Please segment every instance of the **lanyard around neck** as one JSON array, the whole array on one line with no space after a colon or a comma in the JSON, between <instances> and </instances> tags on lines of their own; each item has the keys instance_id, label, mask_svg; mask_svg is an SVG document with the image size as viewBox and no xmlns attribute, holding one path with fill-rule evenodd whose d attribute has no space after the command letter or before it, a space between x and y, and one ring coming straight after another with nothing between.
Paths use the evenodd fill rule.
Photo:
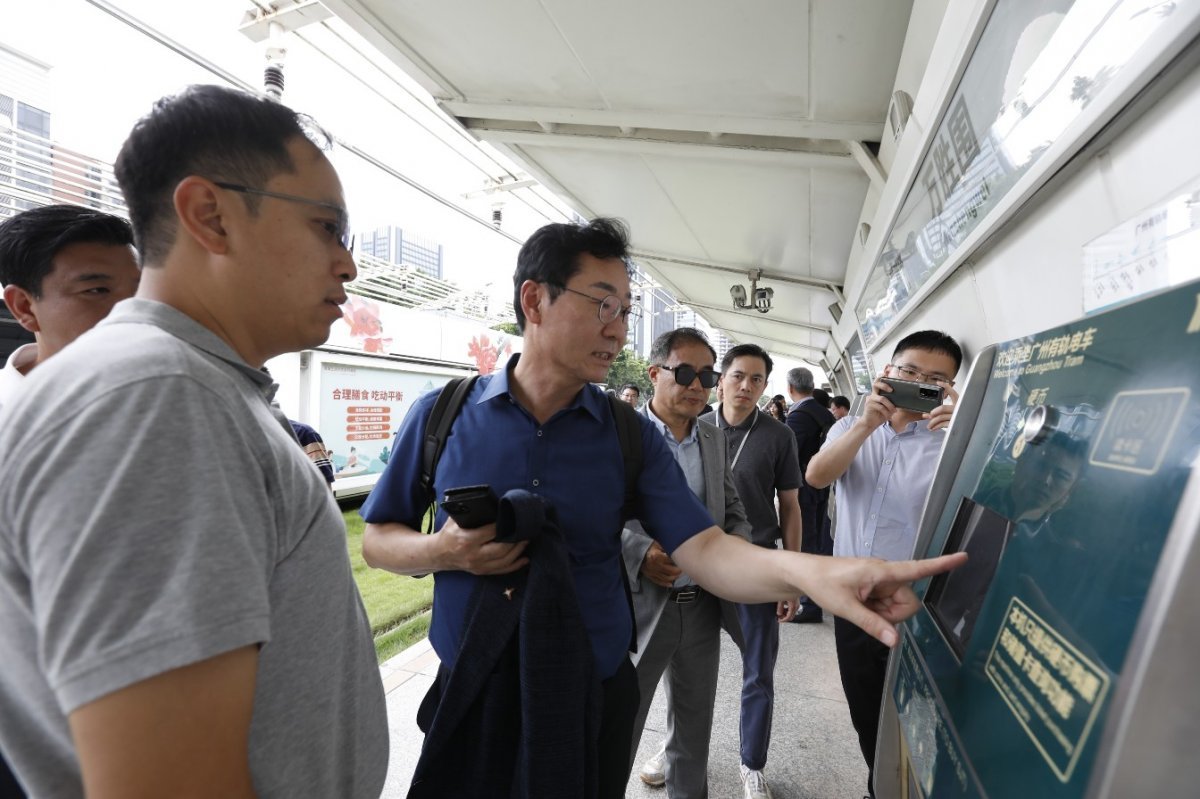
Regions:
<instances>
[{"instance_id":1,"label":"lanyard around neck","mask_svg":"<svg viewBox=\"0 0 1200 799\"><path fill-rule=\"evenodd\" d=\"M747 430L730 464L731 471L736 465L747 441L751 433L757 424L759 409L755 408L753 418L750 426ZM722 414L722 407L723 403L719 403L716 409L717 414ZM723 414L720 418L723 420Z\"/></svg>"}]
</instances>

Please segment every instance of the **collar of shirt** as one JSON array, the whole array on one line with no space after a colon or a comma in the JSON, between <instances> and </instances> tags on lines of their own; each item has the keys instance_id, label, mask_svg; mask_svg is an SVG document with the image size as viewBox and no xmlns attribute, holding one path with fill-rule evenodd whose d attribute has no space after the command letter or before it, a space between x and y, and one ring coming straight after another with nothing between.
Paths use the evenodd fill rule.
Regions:
<instances>
[{"instance_id":1,"label":"collar of shirt","mask_svg":"<svg viewBox=\"0 0 1200 799\"><path fill-rule=\"evenodd\" d=\"M494 374L481 393L475 404L482 404L502 396L515 404L520 404L517 398L510 390L511 377L520 357L520 353L515 353L510 358L504 369ZM583 386L570 404L557 413L582 408L598 421L603 422L605 418L603 411L604 395L598 391L586 391Z\"/></svg>"},{"instance_id":2,"label":"collar of shirt","mask_svg":"<svg viewBox=\"0 0 1200 799\"><path fill-rule=\"evenodd\" d=\"M211 356L229 364L254 384L261 391L268 401L272 400L278 387L269 374L251 366L226 342L209 329L178 309L161 302L136 297L122 300L99 325L109 325L131 323L145 323L154 325Z\"/></svg>"},{"instance_id":3,"label":"collar of shirt","mask_svg":"<svg viewBox=\"0 0 1200 799\"><path fill-rule=\"evenodd\" d=\"M714 411L717 424L723 431L728 429L742 431L747 431L752 427L761 411L756 407L741 423L734 425L729 424L724 418L722 411L722 404L718 404Z\"/></svg>"},{"instance_id":4,"label":"collar of shirt","mask_svg":"<svg viewBox=\"0 0 1200 799\"><path fill-rule=\"evenodd\" d=\"M690 427L690 431L683 441L677 442L673 433L670 429L652 410L649 401L643 407L642 411L646 416L664 436L665 438L669 439L669 443L698 443L699 435L699 426L693 418Z\"/></svg>"},{"instance_id":5,"label":"collar of shirt","mask_svg":"<svg viewBox=\"0 0 1200 799\"><path fill-rule=\"evenodd\" d=\"M815 397L810 396L799 400L791 404L788 408L789 413L793 412L806 402L811 401L815 401Z\"/></svg>"}]
</instances>

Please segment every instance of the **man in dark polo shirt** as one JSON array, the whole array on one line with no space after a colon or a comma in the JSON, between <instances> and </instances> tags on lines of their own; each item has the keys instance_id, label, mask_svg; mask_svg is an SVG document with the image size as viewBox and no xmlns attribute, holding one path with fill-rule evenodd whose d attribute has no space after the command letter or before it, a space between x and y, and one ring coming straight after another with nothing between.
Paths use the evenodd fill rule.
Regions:
<instances>
[{"instance_id":1,"label":"man in dark polo shirt","mask_svg":"<svg viewBox=\"0 0 1200 799\"><path fill-rule=\"evenodd\" d=\"M774 550L781 539L785 550L799 553L801 542L801 518L797 495L801 483L795 439L790 429L757 408L773 366L769 353L755 344L742 344L728 350L721 363L723 399L712 419L725 431L730 465L752 528L750 539L757 547ZM770 792L763 774L769 747L774 698L773 675L779 647L779 623L792 620L799 606L798 595L776 602L735 604L737 623L729 629L743 655L743 679L740 726L741 771L746 799L769 799Z\"/></svg>"},{"instance_id":2,"label":"man in dark polo shirt","mask_svg":"<svg viewBox=\"0 0 1200 799\"><path fill-rule=\"evenodd\" d=\"M636 318L629 278L627 233L620 222L599 218L587 224L550 224L535 232L520 250L514 281L514 311L524 335L524 351L496 373L480 378L461 407L433 476L436 497L450 488L488 484L500 498L516 488L534 493L554 507L569 557L572 577L603 697L597 750L600 797L623 797L629 773L633 718L638 705L636 677L628 656L632 622L621 576L620 537L625 490L624 465L611 406L599 387L626 339L630 317ZM817 594L826 609L853 617L893 646L898 636L892 624L916 611L916 598L903 582L957 565L956 559L890 566L864 561L834 576L829 559L769 551L723 533L689 487L661 434L645 417L639 417L643 462L636 488L640 522L675 563L707 590L735 601L760 602L792 599L802 592ZM495 524L463 530L439 506L432 536L418 532L428 504L420 485L422 440L437 392L420 398L402 422L387 468L361 512L367 523L362 550L368 564L402 574L435 573L434 609L429 638L442 663L431 703L445 701L437 692L454 678L457 653L467 636L466 613L479 576L512 573L527 565L526 542L497 542ZM561 759L553 752L535 751L521 769L538 769L548 757L561 769ZM487 795L508 796L514 780L501 777ZM546 713L548 708L522 707L521 715ZM597 762L588 753L578 767Z\"/></svg>"}]
</instances>

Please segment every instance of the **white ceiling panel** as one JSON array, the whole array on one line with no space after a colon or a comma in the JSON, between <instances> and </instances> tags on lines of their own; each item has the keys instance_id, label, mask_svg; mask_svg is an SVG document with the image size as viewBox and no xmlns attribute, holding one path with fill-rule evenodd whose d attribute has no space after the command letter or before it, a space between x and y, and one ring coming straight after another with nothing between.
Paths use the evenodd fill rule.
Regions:
<instances>
[{"instance_id":1,"label":"white ceiling panel","mask_svg":"<svg viewBox=\"0 0 1200 799\"><path fill-rule=\"evenodd\" d=\"M327 5L422 83L469 132L505 151L582 213L622 217L630 224L640 261L669 288L737 341L758 339L771 350L811 361L826 343L832 318L827 309L842 284L869 180L865 171L880 135L912 7L912 0L654 0L608 0L603 4L564 0L405 0L327 0ZM768 314L733 310L728 291L733 282L748 284L747 270L763 269L761 284L776 289L774 309Z\"/></svg>"}]
</instances>

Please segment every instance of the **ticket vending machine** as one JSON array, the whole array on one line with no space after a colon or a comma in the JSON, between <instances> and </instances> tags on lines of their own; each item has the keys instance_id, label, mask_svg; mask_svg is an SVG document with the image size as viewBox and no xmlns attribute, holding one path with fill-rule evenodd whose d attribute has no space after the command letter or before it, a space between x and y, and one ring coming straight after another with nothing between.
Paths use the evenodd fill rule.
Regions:
<instances>
[{"instance_id":1,"label":"ticket vending machine","mask_svg":"<svg viewBox=\"0 0 1200 799\"><path fill-rule=\"evenodd\" d=\"M965 550L971 558L965 567L917 585L924 607L902 627L901 643L891 657L877 752L876 791L879 798L1135 797L1200 795L1200 467L1200 283L1190 283L1060 328L990 347L974 362L931 491L915 550L918 558Z\"/></svg>"}]
</instances>

